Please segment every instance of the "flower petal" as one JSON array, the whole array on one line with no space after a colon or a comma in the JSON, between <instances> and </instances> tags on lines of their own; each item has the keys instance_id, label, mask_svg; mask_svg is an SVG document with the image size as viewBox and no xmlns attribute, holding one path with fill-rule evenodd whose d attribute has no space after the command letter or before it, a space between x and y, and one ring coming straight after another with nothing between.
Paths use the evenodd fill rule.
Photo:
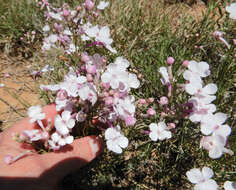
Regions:
<instances>
[{"instance_id":1,"label":"flower petal","mask_svg":"<svg viewBox=\"0 0 236 190\"><path fill-rule=\"evenodd\" d=\"M207 167L203 167L202 170L203 178L204 176L205 180L207 180L213 177L214 174L212 169L211 169Z\"/></svg>"},{"instance_id":2,"label":"flower petal","mask_svg":"<svg viewBox=\"0 0 236 190\"><path fill-rule=\"evenodd\" d=\"M201 172L199 168L194 168L190 170L191 171L186 172L187 177L190 182L195 184L201 182L199 181L203 180L203 177Z\"/></svg>"}]
</instances>

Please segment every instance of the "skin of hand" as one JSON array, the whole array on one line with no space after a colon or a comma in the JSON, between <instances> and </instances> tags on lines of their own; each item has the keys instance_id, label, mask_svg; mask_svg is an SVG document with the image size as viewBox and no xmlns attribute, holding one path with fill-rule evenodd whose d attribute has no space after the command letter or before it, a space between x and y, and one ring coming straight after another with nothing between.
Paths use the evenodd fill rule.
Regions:
<instances>
[{"instance_id":1,"label":"skin of hand","mask_svg":"<svg viewBox=\"0 0 236 190\"><path fill-rule=\"evenodd\" d=\"M24 130L39 129L39 127L29 122L29 118L25 118L10 128L0 133L0 189L3 190L19 189L26 190L50 190L59 189L58 182L66 175L77 170L97 157L103 150L103 140L95 136L90 136L74 140L73 144L64 146L60 150L44 154L33 153L24 157L9 165L8 165L3 161L6 155L16 156L25 151L34 149L31 145L14 141L12 138L13 133L20 133ZM57 113L54 103L44 107L42 112L46 113L46 119L42 120L45 125L46 123L47 119L51 117L52 124Z\"/></svg>"}]
</instances>

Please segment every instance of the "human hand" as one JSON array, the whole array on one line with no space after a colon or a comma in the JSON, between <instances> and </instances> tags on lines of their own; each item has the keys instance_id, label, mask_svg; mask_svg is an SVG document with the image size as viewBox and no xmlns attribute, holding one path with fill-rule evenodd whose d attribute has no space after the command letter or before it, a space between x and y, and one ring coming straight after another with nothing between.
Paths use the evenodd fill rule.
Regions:
<instances>
[{"instance_id":1,"label":"human hand","mask_svg":"<svg viewBox=\"0 0 236 190\"><path fill-rule=\"evenodd\" d=\"M28 190L48 190L57 189L58 182L67 174L77 170L87 163L91 161L101 153L103 149L103 144L101 139L95 136L89 136L75 140L72 144L61 148L59 151L55 151L50 153L42 154L33 153L9 165L4 162L5 155L10 155L15 156L27 150L35 151L31 145L17 142L12 139L12 133L20 133L24 130L29 130L37 128L36 124L32 124L29 122L29 118L25 118L10 128L1 133L0 134L0 189L3 190L19 189ZM53 122L54 118L57 113L54 104L43 107L43 112L46 113L46 119L42 122L46 122L50 117Z\"/></svg>"}]
</instances>

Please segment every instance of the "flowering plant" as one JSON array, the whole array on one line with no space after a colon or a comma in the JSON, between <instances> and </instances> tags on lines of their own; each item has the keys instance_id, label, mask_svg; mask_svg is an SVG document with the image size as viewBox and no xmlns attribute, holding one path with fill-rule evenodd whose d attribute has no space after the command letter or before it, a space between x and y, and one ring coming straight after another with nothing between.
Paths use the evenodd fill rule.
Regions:
<instances>
[{"instance_id":1,"label":"flowering plant","mask_svg":"<svg viewBox=\"0 0 236 190\"><path fill-rule=\"evenodd\" d=\"M124 148L128 147L129 141L122 131L124 127L135 126L137 119L148 118L153 121L156 115L160 113L159 122L150 122L142 132L148 136L153 141L159 141L170 140L174 135L177 121L180 117L189 119L192 123L200 123L200 131L203 136L200 142L200 147L208 151L210 158L215 159L220 158L224 153L233 154L231 150L227 148L227 139L231 132L231 128L226 123L227 115L217 111L216 105L212 102L216 99L216 94L218 89L216 84L212 83L205 85L203 79L211 74L209 63L202 61L198 62L193 60L183 62L183 66L177 73L172 73L172 65L176 62L172 56L167 58L166 65L159 68L161 82L167 90L167 94L162 94L160 98L136 99L132 94L130 90L140 88L140 75L130 72L130 62L122 56L118 56L112 61L106 56L96 52L102 52L116 54L117 50L112 45L113 41L108 27L93 24L100 13L110 3L102 1L96 6L91 0L86 0L85 3L73 10L66 3L60 8L55 8L46 0L41 0L40 5L41 9L45 9L45 15L47 23L43 28L44 38L42 48L44 52L54 48L63 52L68 71L63 80L56 84L43 84L39 87L46 92L51 91L55 96L54 100L58 114L54 119L54 127L51 121L47 121L47 125L44 124L45 115L39 105L29 108L28 114L31 123L36 123L39 129L30 131L26 130L15 136L16 141L34 144L39 143L45 150L54 151L73 142L76 137L85 129L91 128L102 131L105 137L108 150L121 154ZM195 184L195 189L202 189L206 185L211 185L213 190L217 188L216 182L211 179L213 172L210 168L204 167L201 172L198 168L187 172L188 179ZM230 45L222 37L223 33L217 31L213 35L230 49ZM187 102L180 102L174 101L178 92L189 98ZM8 158L7 163L13 163ZM178 82L186 79L185 83Z\"/></svg>"}]
</instances>

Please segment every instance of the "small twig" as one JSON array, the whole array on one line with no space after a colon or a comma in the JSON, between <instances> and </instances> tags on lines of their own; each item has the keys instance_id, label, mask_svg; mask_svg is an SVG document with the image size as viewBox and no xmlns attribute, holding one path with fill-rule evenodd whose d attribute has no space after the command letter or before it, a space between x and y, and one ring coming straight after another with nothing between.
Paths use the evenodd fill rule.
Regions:
<instances>
[{"instance_id":1,"label":"small twig","mask_svg":"<svg viewBox=\"0 0 236 190\"><path fill-rule=\"evenodd\" d=\"M7 102L1 98L0 97L0 101L1 101L7 105L12 109L19 115L22 117L24 117L24 115L16 110L14 107Z\"/></svg>"}]
</instances>

